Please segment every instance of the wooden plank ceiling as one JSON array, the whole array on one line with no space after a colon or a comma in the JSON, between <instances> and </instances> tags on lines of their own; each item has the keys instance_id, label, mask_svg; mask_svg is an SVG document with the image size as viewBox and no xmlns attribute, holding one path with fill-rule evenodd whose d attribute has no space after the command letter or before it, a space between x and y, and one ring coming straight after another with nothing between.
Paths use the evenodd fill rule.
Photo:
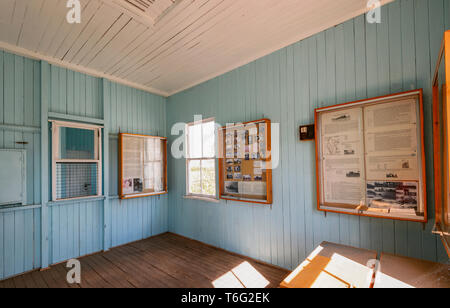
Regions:
<instances>
[{"instance_id":1,"label":"wooden plank ceiling","mask_svg":"<svg viewBox=\"0 0 450 308\"><path fill-rule=\"evenodd\" d=\"M366 12L367 0L150 0L81 0L82 12L80 24L69 24L66 20L68 9L65 0L0 0L0 48L44 60L76 70L107 78L158 94L168 96L210 79L295 42ZM392 0L385 0L381 3L386 3Z\"/></svg>"}]
</instances>

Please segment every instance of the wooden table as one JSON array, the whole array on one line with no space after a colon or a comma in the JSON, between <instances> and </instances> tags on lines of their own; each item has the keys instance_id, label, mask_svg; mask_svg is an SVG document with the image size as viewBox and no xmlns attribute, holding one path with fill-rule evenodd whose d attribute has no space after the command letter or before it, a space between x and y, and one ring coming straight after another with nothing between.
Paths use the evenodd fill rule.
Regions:
<instances>
[{"instance_id":1,"label":"wooden table","mask_svg":"<svg viewBox=\"0 0 450 308\"><path fill-rule=\"evenodd\" d=\"M283 288L370 288L373 278L373 269L367 266L369 261L376 259L377 253L374 251L362 249L325 242L323 242L320 246L313 251L302 264L289 275L279 286Z\"/></svg>"},{"instance_id":2,"label":"wooden table","mask_svg":"<svg viewBox=\"0 0 450 308\"><path fill-rule=\"evenodd\" d=\"M422 288L450 288L450 265L421 260L384 253L382 253L380 259L380 270L376 275L374 288L403 288L407 287Z\"/></svg>"}]
</instances>

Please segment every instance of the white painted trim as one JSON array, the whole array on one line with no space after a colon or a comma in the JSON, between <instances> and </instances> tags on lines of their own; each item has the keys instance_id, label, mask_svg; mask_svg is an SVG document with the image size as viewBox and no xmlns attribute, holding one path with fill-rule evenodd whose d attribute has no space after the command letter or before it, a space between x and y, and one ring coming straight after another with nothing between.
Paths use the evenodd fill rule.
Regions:
<instances>
[{"instance_id":1,"label":"white painted trim","mask_svg":"<svg viewBox=\"0 0 450 308\"><path fill-rule=\"evenodd\" d=\"M56 126L61 126L73 128L83 129L90 130L94 130L101 129L104 127L100 125L97 125L89 124L74 122L70 122L53 120L49 120L49 122L50 122Z\"/></svg>"},{"instance_id":2,"label":"white painted trim","mask_svg":"<svg viewBox=\"0 0 450 308\"><path fill-rule=\"evenodd\" d=\"M259 59L263 57L271 54L279 50L294 44L314 35L322 32L335 26L345 22L351 19L367 13L369 9L366 8L353 12L343 16L343 17L336 21L331 21L327 24L310 31L309 33L300 35L285 41L276 46L267 49L230 66L218 72L211 74L192 83L179 89L172 91L168 93L168 97L184 91L194 87L219 76L223 75L236 69ZM382 6L394 1L395 0L381 0L381 6Z\"/></svg>"},{"instance_id":3,"label":"white painted trim","mask_svg":"<svg viewBox=\"0 0 450 308\"><path fill-rule=\"evenodd\" d=\"M161 96L168 97L168 93L163 91L142 85L120 78L92 69L82 66L73 64L51 57L43 55L39 53L34 52L21 47L15 46L2 41L0 41L0 49L9 52L22 56L37 60L47 61L50 64L58 66L72 70L78 72L100 78L108 79L108 80L127 86Z\"/></svg>"},{"instance_id":4,"label":"white painted trim","mask_svg":"<svg viewBox=\"0 0 450 308\"><path fill-rule=\"evenodd\" d=\"M325 107L319 110L317 110L317 113L321 113L330 111L335 110L345 109L358 106L361 105L365 105L375 103L379 103L388 102L393 100L397 100L401 98L406 97L412 96L420 94L420 90L415 90L417 91L413 91L405 93L397 94L398 95L385 96L378 98L377 98L366 100L361 101L353 103L347 103L347 104Z\"/></svg>"},{"instance_id":5,"label":"white painted trim","mask_svg":"<svg viewBox=\"0 0 450 308\"><path fill-rule=\"evenodd\" d=\"M214 197L202 197L194 195L187 195L182 198L186 199L197 200L208 202L216 203L220 203L220 200Z\"/></svg>"},{"instance_id":6,"label":"white painted trim","mask_svg":"<svg viewBox=\"0 0 450 308\"><path fill-rule=\"evenodd\" d=\"M57 199L56 182L57 175L56 174L56 167L58 163L95 163L97 166L97 197L101 197L103 195L102 186L103 177L102 168L102 137L101 132L102 126L80 123L68 122L51 120L52 126L52 158L51 156L52 164L52 201L55 202L67 200L74 200L95 197L95 196L78 197L66 199ZM60 127L68 127L80 129L94 130L94 143L95 159L90 160L78 159L60 159L59 146L59 139Z\"/></svg>"}]
</instances>

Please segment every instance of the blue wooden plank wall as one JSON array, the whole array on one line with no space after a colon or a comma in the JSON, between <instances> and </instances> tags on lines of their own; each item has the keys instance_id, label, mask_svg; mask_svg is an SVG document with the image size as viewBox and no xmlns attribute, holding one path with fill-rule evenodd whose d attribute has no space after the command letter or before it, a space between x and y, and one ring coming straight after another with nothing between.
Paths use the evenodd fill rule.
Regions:
<instances>
[{"instance_id":1,"label":"blue wooden plank wall","mask_svg":"<svg viewBox=\"0 0 450 308\"><path fill-rule=\"evenodd\" d=\"M223 201L218 204L182 199L185 192L185 160L169 159L169 230L217 246L287 268L294 268L323 240L441 262L448 260L438 239L430 233L434 223L432 137L432 103L431 80L444 30L450 28L450 2L443 0L398 0L382 8L382 24L367 24L364 15L348 21L200 85L169 98L167 107L168 129L176 122L192 122L195 114L201 114L204 118L213 117L224 126L228 122L248 121L268 117L275 123L280 123L280 166L273 171L273 207L257 206L241 203ZM314 142L299 142L298 125L314 123L314 108L424 87L426 153L427 157L428 207L431 219L423 231L422 224L335 214L330 213L326 216L316 210L315 163Z\"/></svg>"},{"instance_id":2,"label":"blue wooden plank wall","mask_svg":"<svg viewBox=\"0 0 450 308\"><path fill-rule=\"evenodd\" d=\"M61 114L101 119L103 118L102 82L101 79L55 66L51 65L51 94L49 106L49 112L53 112Z\"/></svg>"},{"instance_id":3,"label":"blue wooden plank wall","mask_svg":"<svg viewBox=\"0 0 450 308\"><path fill-rule=\"evenodd\" d=\"M104 84L105 102L108 107L109 113L106 117L110 130L109 155L110 165L109 163L110 183L109 191L111 197L109 201L111 213L109 220L111 225L110 232L110 246L113 247L145 238L168 231L168 195L120 201L117 197L118 193L118 140L117 136L118 132L162 136L166 136L166 114L165 99L161 97L105 80Z\"/></svg>"},{"instance_id":4,"label":"blue wooden plank wall","mask_svg":"<svg viewBox=\"0 0 450 308\"><path fill-rule=\"evenodd\" d=\"M103 213L103 200L98 201L88 201L53 203L49 207L48 227L49 233L49 264L57 263L72 258L100 251L103 249L103 228L104 224ZM47 89L49 98L48 105L48 111L60 114L90 118L103 119L103 83L101 79L90 76L55 66L50 64L50 72L48 80L43 81L51 85ZM51 188L51 179L49 178L47 187Z\"/></svg>"},{"instance_id":5,"label":"blue wooden plank wall","mask_svg":"<svg viewBox=\"0 0 450 308\"><path fill-rule=\"evenodd\" d=\"M31 205L39 205L41 201L40 178L40 62L0 51L0 125L7 125L0 127L0 149L22 149L26 150L27 197L26 202L31 208L22 207L15 210L0 210L0 279L40 267L40 245L34 243L40 243L40 208ZM20 145L16 142L27 142L27 145Z\"/></svg>"},{"instance_id":6,"label":"blue wooden plank wall","mask_svg":"<svg viewBox=\"0 0 450 308\"><path fill-rule=\"evenodd\" d=\"M41 62L28 59L0 51L0 148L25 149L27 154L27 206L10 209L0 209L0 279L16 275L49 264L57 263L165 232L168 230L168 196L152 197L120 202L117 197L118 175L117 146L117 134L119 130L123 132L166 136L166 99L161 97L133 89L104 80ZM104 185L112 189L104 190L109 196L104 200L94 200L51 202L45 208L41 206L41 143L45 142L44 148L49 148L50 140L41 141L41 98L49 106L42 111L71 116L76 116L80 119L97 119L104 120L106 130L104 157L109 170L103 168L105 172ZM42 245L40 234L45 231L48 238L48 245ZM44 187L50 192L51 185L50 178L46 178ZM25 145L18 145L19 141L29 142ZM47 228L41 228L43 220ZM45 253L41 252L41 247L45 247ZM48 213L42 217L41 213Z\"/></svg>"}]
</instances>

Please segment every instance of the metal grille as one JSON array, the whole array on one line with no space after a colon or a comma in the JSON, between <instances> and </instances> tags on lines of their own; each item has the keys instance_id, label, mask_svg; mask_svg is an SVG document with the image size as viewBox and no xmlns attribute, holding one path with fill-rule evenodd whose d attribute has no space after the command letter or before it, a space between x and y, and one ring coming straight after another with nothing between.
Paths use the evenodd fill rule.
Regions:
<instances>
[{"instance_id":1,"label":"metal grille","mask_svg":"<svg viewBox=\"0 0 450 308\"><path fill-rule=\"evenodd\" d=\"M63 199L92 196L97 195L97 169L98 167L96 163L57 163L56 170L56 195L58 200Z\"/></svg>"}]
</instances>

